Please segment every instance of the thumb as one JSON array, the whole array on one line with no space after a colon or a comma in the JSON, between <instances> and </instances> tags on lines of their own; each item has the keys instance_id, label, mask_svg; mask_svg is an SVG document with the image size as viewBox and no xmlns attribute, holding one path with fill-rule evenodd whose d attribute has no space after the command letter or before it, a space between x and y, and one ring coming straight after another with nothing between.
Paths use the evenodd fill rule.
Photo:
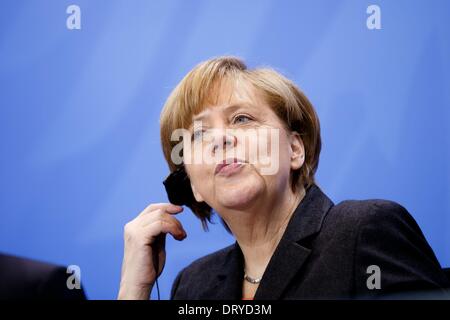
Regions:
<instances>
[{"instance_id":1,"label":"thumb","mask_svg":"<svg viewBox=\"0 0 450 320\"><path fill-rule=\"evenodd\" d=\"M159 271L160 263L162 263L162 261L160 261L160 255L165 249L166 238L166 234L165 233L161 233L156 237L154 242L153 245L152 255L154 267L156 272L158 273Z\"/></svg>"}]
</instances>

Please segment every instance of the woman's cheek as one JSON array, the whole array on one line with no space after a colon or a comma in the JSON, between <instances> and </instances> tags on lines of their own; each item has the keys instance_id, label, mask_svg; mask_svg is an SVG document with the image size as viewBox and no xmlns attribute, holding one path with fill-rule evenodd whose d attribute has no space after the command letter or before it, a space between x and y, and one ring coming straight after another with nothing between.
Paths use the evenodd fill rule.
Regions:
<instances>
[{"instance_id":1,"label":"woman's cheek","mask_svg":"<svg viewBox=\"0 0 450 320\"><path fill-rule=\"evenodd\" d=\"M206 190L210 189L213 183L214 179L213 175L214 175L213 169L210 166L206 165L193 165L193 167L191 171L191 181L196 185L198 190Z\"/></svg>"},{"instance_id":2,"label":"woman's cheek","mask_svg":"<svg viewBox=\"0 0 450 320\"><path fill-rule=\"evenodd\" d=\"M272 175L277 174L280 167L280 147L279 132L275 131L268 130L262 133L252 142L253 146L257 146L257 148L251 148L253 149L250 155L251 163L253 163L258 170L261 175Z\"/></svg>"}]
</instances>

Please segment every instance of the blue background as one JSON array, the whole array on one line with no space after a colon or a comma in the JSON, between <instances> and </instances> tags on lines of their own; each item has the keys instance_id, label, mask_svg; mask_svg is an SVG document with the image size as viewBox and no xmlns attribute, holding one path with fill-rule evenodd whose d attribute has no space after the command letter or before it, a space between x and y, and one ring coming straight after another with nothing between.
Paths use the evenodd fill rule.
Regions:
<instances>
[{"instance_id":1,"label":"blue background","mask_svg":"<svg viewBox=\"0 0 450 320\"><path fill-rule=\"evenodd\" d=\"M167 200L161 181L168 173L159 142L159 113L169 92L194 65L213 56L231 54L243 57L250 66L268 65L276 68L295 81L313 102L321 119L323 146L317 180L322 189L336 202L346 199L387 198L405 206L417 220L442 265L450 266L450 27L450 1L331 1L283 1L275 0L235 1L86 1L6 1L0 2L0 251L67 265L80 265L83 285L91 299L111 299L117 296L123 248L123 226L149 204ZM160 283L162 298L168 298L172 282L177 272L192 260L230 244L233 240L218 222L209 233L203 232L198 221L188 209L180 217L189 237L181 243L170 238L167 243L168 259ZM71 3L81 6L81 30L68 30L66 9ZM371 4L380 5L382 30L368 30L366 7Z\"/></svg>"}]
</instances>

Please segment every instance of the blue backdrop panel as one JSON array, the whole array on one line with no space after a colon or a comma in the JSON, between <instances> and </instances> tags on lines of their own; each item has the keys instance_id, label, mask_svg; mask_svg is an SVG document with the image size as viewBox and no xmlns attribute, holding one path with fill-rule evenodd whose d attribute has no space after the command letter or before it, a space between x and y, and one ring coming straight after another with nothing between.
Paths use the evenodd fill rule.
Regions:
<instances>
[{"instance_id":1,"label":"blue backdrop panel","mask_svg":"<svg viewBox=\"0 0 450 320\"><path fill-rule=\"evenodd\" d=\"M243 57L250 66L266 65L273 66L291 78L304 90L317 109L322 124L323 150L317 177L318 183L336 203L345 199L385 198L397 201L406 207L418 222L443 266L450 265L450 30L450 1L354 1L281 1L277 0L231 1L120 1L116 0L30 1L2 0L0 4L0 251L62 264L75 264L81 267L82 282L90 299L115 299L118 290L123 249L123 226L150 203L167 201L162 182L168 173L159 142L159 114L166 97L184 74L200 61L218 55L231 54ZM160 280L161 296L168 299L173 279L181 268L197 258L230 244L234 241L217 222L207 234L187 208L180 218L188 233L187 239L180 243L169 238L167 264ZM75 3L81 10L81 30L68 30L66 7ZM366 8L375 3L381 10L381 30L368 30Z\"/></svg>"}]
</instances>

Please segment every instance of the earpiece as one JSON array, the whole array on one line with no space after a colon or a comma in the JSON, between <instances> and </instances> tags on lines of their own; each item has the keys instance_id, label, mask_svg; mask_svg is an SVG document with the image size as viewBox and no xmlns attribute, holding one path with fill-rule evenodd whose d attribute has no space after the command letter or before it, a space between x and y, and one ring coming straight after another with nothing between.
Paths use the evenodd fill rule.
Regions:
<instances>
[{"instance_id":1,"label":"earpiece","mask_svg":"<svg viewBox=\"0 0 450 320\"><path fill-rule=\"evenodd\" d=\"M183 165L171 173L163 182L170 202L176 205L189 205L193 203L194 197L191 187L189 179Z\"/></svg>"}]
</instances>

